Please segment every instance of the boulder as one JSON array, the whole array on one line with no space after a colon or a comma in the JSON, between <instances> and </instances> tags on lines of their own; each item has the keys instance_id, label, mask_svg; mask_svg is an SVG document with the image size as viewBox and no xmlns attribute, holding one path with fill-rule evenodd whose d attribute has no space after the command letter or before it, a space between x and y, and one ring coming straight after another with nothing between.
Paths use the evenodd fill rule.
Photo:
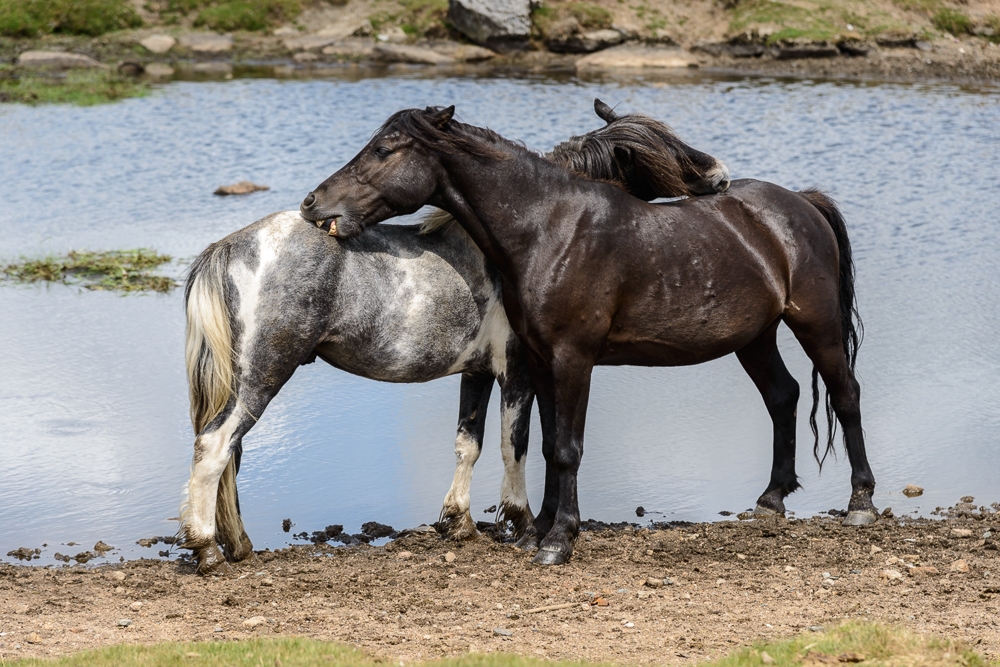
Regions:
<instances>
[{"instance_id":1,"label":"boulder","mask_svg":"<svg viewBox=\"0 0 1000 667\"><path fill-rule=\"evenodd\" d=\"M372 54L374 58L382 62L393 63L406 63L440 65L455 64L455 59L427 48L395 44L378 44L374 46Z\"/></svg>"},{"instance_id":2,"label":"boulder","mask_svg":"<svg viewBox=\"0 0 1000 667\"><path fill-rule=\"evenodd\" d=\"M448 19L454 27L474 42L494 50L507 51L523 49L527 47L531 26L529 0L449 0Z\"/></svg>"},{"instance_id":3,"label":"boulder","mask_svg":"<svg viewBox=\"0 0 1000 667\"><path fill-rule=\"evenodd\" d=\"M441 40L439 41L429 41L418 45L424 46L438 53L449 57L461 62L476 62L490 59L498 55L489 49L473 45L465 44L461 44L451 41Z\"/></svg>"},{"instance_id":4,"label":"boulder","mask_svg":"<svg viewBox=\"0 0 1000 667\"><path fill-rule=\"evenodd\" d=\"M696 59L689 53L681 49L671 48L661 48L637 45L621 45L597 52L580 58L576 63L577 72L619 68L671 68L694 67L698 66Z\"/></svg>"},{"instance_id":5,"label":"boulder","mask_svg":"<svg viewBox=\"0 0 1000 667\"><path fill-rule=\"evenodd\" d=\"M338 41L338 37L332 36L308 35L303 36L297 36L284 39L282 44L290 51L308 51L319 50Z\"/></svg>"},{"instance_id":6,"label":"boulder","mask_svg":"<svg viewBox=\"0 0 1000 667\"><path fill-rule=\"evenodd\" d=\"M571 34L567 36L550 39L546 41L547 48L552 51L562 53L589 53L608 48L620 44L624 39L623 34L617 30L611 29L603 29L588 32Z\"/></svg>"},{"instance_id":7,"label":"boulder","mask_svg":"<svg viewBox=\"0 0 1000 667\"><path fill-rule=\"evenodd\" d=\"M233 39L231 35L223 35L215 33L188 33L180 36L179 41L179 45L196 53L217 53L230 51L233 47Z\"/></svg>"},{"instance_id":8,"label":"boulder","mask_svg":"<svg viewBox=\"0 0 1000 667\"><path fill-rule=\"evenodd\" d=\"M358 38L350 38L337 41L322 49L323 55L331 55L349 57L367 57L373 54L374 45L370 39Z\"/></svg>"},{"instance_id":9,"label":"boulder","mask_svg":"<svg viewBox=\"0 0 1000 667\"><path fill-rule=\"evenodd\" d=\"M247 194L258 191L269 190L269 186L262 185L258 185L248 181L242 181L231 185L221 186L212 194L221 195L234 195Z\"/></svg>"},{"instance_id":10,"label":"boulder","mask_svg":"<svg viewBox=\"0 0 1000 667\"><path fill-rule=\"evenodd\" d=\"M156 54L164 54L170 51L176 45L177 40L171 36L159 34L153 35L139 41L140 45L149 51Z\"/></svg>"},{"instance_id":11,"label":"boulder","mask_svg":"<svg viewBox=\"0 0 1000 667\"><path fill-rule=\"evenodd\" d=\"M380 32L376 35L376 39L382 42L386 42L394 44L402 44L408 41L408 37L404 31L398 26L392 26Z\"/></svg>"},{"instance_id":12,"label":"boulder","mask_svg":"<svg viewBox=\"0 0 1000 667\"><path fill-rule=\"evenodd\" d=\"M85 55L73 53L42 51L27 51L20 54L18 61L19 66L27 68L54 69L107 68L107 66Z\"/></svg>"}]
</instances>

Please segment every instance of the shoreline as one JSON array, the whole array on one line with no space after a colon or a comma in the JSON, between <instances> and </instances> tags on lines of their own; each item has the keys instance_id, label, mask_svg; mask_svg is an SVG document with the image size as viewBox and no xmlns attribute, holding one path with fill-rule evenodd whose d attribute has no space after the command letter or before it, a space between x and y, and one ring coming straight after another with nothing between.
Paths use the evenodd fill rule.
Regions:
<instances>
[{"instance_id":1,"label":"shoreline","mask_svg":"<svg viewBox=\"0 0 1000 667\"><path fill-rule=\"evenodd\" d=\"M4 659L55 656L113 644L150 644L165 641L229 641L270 636L302 636L354 645L384 659L411 661L498 650L527 656L636 664L686 664L720 656L758 640L779 640L853 618L900 625L917 632L946 635L968 643L992 661L1000 655L1000 627L995 619L1000 577L996 532L1000 527L1000 512L968 502L941 512L941 519L885 519L864 528L844 528L836 518L783 519L774 517L652 528L593 524L577 538L575 555L568 565L546 568L530 565L530 554L487 537L462 543L447 542L435 533L414 532L381 546L306 545L259 552L223 577L198 577L192 565L179 561L136 560L99 566L44 567L0 564L0 615L4 619L0 655ZM552 606L551 612L526 614L526 610Z\"/></svg>"}]
</instances>

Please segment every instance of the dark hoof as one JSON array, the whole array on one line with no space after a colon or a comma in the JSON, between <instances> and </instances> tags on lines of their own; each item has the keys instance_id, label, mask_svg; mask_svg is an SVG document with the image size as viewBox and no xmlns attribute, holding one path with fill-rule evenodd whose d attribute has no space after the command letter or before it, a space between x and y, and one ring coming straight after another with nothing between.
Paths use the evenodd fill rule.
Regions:
<instances>
[{"instance_id":1,"label":"dark hoof","mask_svg":"<svg viewBox=\"0 0 1000 667\"><path fill-rule=\"evenodd\" d=\"M539 542L536 535L532 534L526 534L517 541L515 545L516 547L528 552L537 551L539 548Z\"/></svg>"},{"instance_id":2,"label":"dark hoof","mask_svg":"<svg viewBox=\"0 0 1000 667\"><path fill-rule=\"evenodd\" d=\"M878 518L874 510L857 510L855 511L850 511L843 522L843 526L859 526L872 524L876 522Z\"/></svg>"},{"instance_id":3,"label":"dark hoof","mask_svg":"<svg viewBox=\"0 0 1000 667\"><path fill-rule=\"evenodd\" d=\"M200 575L207 576L225 575L232 574L233 570L222 554L222 553L214 544L202 550L197 555L198 564L197 571Z\"/></svg>"},{"instance_id":4,"label":"dark hoof","mask_svg":"<svg viewBox=\"0 0 1000 667\"><path fill-rule=\"evenodd\" d=\"M550 547L541 547L532 561L533 564L544 565L558 565L563 564L569 561L569 556L559 549Z\"/></svg>"},{"instance_id":5,"label":"dark hoof","mask_svg":"<svg viewBox=\"0 0 1000 667\"><path fill-rule=\"evenodd\" d=\"M773 509L766 507L762 505L758 504L754 510L754 514L770 516L784 516L784 512L779 512Z\"/></svg>"}]
</instances>

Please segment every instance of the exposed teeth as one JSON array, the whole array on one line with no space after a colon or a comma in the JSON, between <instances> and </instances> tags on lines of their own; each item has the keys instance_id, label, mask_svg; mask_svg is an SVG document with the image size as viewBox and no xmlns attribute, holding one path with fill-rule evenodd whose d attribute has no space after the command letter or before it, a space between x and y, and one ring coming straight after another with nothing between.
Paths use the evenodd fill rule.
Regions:
<instances>
[{"instance_id":1,"label":"exposed teeth","mask_svg":"<svg viewBox=\"0 0 1000 667\"><path fill-rule=\"evenodd\" d=\"M323 220L319 220L315 221L316 226L321 228L325 221Z\"/></svg>"},{"instance_id":2,"label":"exposed teeth","mask_svg":"<svg viewBox=\"0 0 1000 667\"><path fill-rule=\"evenodd\" d=\"M330 226L330 230L328 235L332 236L336 236L337 234L337 225L336 220L332 220Z\"/></svg>"}]
</instances>

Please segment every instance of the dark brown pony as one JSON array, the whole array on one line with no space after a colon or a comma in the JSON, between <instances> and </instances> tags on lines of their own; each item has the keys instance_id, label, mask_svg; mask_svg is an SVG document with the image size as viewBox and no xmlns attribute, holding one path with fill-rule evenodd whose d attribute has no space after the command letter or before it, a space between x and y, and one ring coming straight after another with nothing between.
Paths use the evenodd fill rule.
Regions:
<instances>
[{"instance_id":1,"label":"dark brown pony","mask_svg":"<svg viewBox=\"0 0 1000 667\"><path fill-rule=\"evenodd\" d=\"M771 485L760 500L766 510L794 488L794 426L798 387L776 352L776 330L780 322L787 323L828 388L830 404L842 426L853 477L846 525L873 523L877 517L871 498L876 484L866 458L854 364L859 340L855 323L853 265L845 223L832 200L818 192L795 193L765 182L740 180L725 193L652 206L606 183L580 178L490 131L456 122L453 108L396 112L356 157L307 196L299 209L307 219L330 220L351 233L430 203L449 212L464 227L502 277L504 305L513 329L526 345L542 423L546 476L543 506L534 524L541 547L533 562L554 565L568 560L579 525L577 484L592 369L595 364L663 366L696 365L734 352L762 395L774 423L775 459Z\"/></svg>"}]
</instances>

